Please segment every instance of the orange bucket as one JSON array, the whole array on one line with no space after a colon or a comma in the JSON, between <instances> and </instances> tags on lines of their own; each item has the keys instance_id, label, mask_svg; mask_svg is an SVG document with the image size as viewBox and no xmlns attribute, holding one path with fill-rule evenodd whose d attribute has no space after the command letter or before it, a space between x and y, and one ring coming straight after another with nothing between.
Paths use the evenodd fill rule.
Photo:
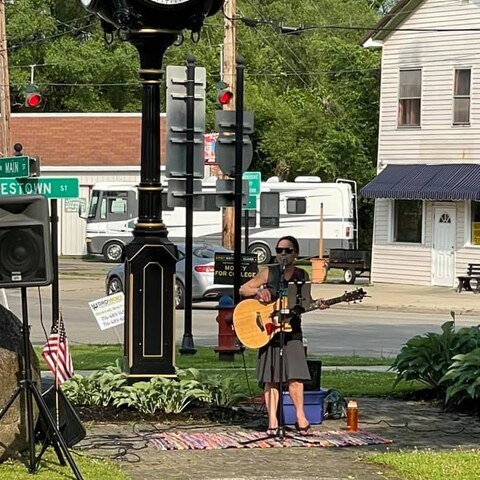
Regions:
<instances>
[{"instance_id":1,"label":"orange bucket","mask_svg":"<svg viewBox=\"0 0 480 480\"><path fill-rule=\"evenodd\" d=\"M327 260L322 258L311 258L312 272L312 279L311 279L313 283L325 283L327 277L328 269Z\"/></svg>"}]
</instances>

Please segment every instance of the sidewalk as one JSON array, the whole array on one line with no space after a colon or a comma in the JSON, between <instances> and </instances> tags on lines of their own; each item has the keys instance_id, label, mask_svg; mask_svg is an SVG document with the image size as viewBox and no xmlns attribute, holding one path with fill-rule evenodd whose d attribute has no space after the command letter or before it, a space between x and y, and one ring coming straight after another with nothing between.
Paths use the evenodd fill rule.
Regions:
<instances>
[{"instance_id":1,"label":"sidewalk","mask_svg":"<svg viewBox=\"0 0 480 480\"><path fill-rule=\"evenodd\" d=\"M456 449L478 449L477 436L480 422L476 418L465 415L443 413L438 407L421 402L373 398L357 398L359 409L359 425L361 429L394 442L390 444L357 447L325 448L254 448L211 450L188 450L158 451L146 439L146 435L164 430L195 431L201 432L222 430L237 431L242 429L242 425L226 424L155 425L143 422L138 425L111 423L89 425L87 438L76 447L90 455L110 457L116 456L122 469L134 480L245 480L249 479L342 480L378 480L382 479L401 480L394 476L386 475L386 469L358 460L363 454L415 449L451 450ZM327 420L313 428L322 431L337 431L346 429L346 419Z\"/></svg>"},{"instance_id":2,"label":"sidewalk","mask_svg":"<svg viewBox=\"0 0 480 480\"><path fill-rule=\"evenodd\" d=\"M381 283L370 285L357 283L353 285L338 283L312 284L312 298L330 298L339 296L348 291L358 288L362 288L366 291L368 296L364 298L362 302L355 304L355 308L383 311L399 311L406 310L424 313L431 312L449 313L453 311L458 315L480 315L480 296L470 292L457 293L453 288L442 287L406 285ZM341 303L334 308L349 308L349 304Z\"/></svg>"}]
</instances>

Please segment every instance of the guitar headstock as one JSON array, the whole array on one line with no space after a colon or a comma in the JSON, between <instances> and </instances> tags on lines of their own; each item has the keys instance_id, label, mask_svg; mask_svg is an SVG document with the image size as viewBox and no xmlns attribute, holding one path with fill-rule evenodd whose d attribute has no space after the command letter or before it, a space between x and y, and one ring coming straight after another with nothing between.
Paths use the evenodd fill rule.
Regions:
<instances>
[{"instance_id":1,"label":"guitar headstock","mask_svg":"<svg viewBox=\"0 0 480 480\"><path fill-rule=\"evenodd\" d=\"M367 292L362 288L357 288L357 289L349 291L349 292L346 291L342 296L342 301L349 303L352 302L361 301L366 295L367 297Z\"/></svg>"}]
</instances>

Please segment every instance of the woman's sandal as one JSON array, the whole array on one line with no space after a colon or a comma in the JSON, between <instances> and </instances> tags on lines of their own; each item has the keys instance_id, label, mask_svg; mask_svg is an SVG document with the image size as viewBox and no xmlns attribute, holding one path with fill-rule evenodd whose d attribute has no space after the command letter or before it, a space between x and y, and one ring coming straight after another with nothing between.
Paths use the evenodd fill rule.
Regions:
<instances>
[{"instance_id":1,"label":"woman's sandal","mask_svg":"<svg viewBox=\"0 0 480 480\"><path fill-rule=\"evenodd\" d=\"M302 427L299 426L298 422L295 422L295 427L298 433L302 434L300 435L305 435L309 434L311 430L311 426L309 422L306 426Z\"/></svg>"},{"instance_id":2,"label":"woman's sandal","mask_svg":"<svg viewBox=\"0 0 480 480\"><path fill-rule=\"evenodd\" d=\"M270 428L271 427L267 428L266 433L267 436L272 437L276 436L278 428L279 427L274 427Z\"/></svg>"}]
</instances>

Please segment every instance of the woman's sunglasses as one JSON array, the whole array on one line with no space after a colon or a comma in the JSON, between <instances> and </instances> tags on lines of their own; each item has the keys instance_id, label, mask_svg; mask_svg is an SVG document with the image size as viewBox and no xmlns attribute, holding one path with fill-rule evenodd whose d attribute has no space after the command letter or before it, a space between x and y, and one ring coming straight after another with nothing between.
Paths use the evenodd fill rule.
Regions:
<instances>
[{"instance_id":1,"label":"woman's sunglasses","mask_svg":"<svg viewBox=\"0 0 480 480\"><path fill-rule=\"evenodd\" d=\"M296 251L292 248L284 248L276 247L276 253L278 254L287 253L285 254L290 254Z\"/></svg>"}]
</instances>

